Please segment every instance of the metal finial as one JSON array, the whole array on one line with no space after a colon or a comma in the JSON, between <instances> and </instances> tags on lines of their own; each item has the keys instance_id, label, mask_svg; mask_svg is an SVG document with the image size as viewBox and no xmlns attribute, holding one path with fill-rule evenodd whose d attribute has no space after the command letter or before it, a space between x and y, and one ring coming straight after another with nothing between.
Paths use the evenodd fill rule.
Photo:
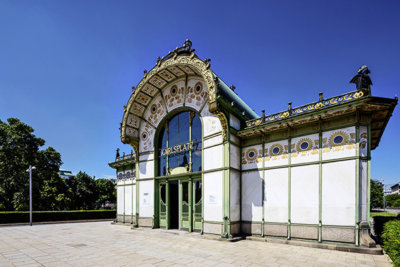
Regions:
<instances>
[{"instance_id":1,"label":"metal finial","mask_svg":"<svg viewBox=\"0 0 400 267\"><path fill-rule=\"evenodd\" d=\"M323 92L320 92L319 95L319 101L323 101Z\"/></svg>"},{"instance_id":2,"label":"metal finial","mask_svg":"<svg viewBox=\"0 0 400 267\"><path fill-rule=\"evenodd\" d=\"M291 110L292 108L292 102L289 102L288 105L288 109Z\"/></svg>"},{"instance_id":3,"label":"metal finial","mask_svg":"<svg viewBox=\"0 0 400 267\"><path fill-rule=\"evenodd\" d=\"M232 84L230 87L231 90L234 91L235 91L236 88L235 85Z\"/></svg>"},{"instance_id":4,"label":"metal finial","mask_svg":"<svg viewBox=\"0 0 400 267\"><path fill-rule=\"evenodd\" d=\"M262 117L265 118L265 110L262 110Z\"/></svg>"},{"instance_id":5,"label":"metal finial","mask_svg":"<svg viewBox=\"0 0 400 267\"><path fill-rule=\"evenodd\" d=\"M188 39L186 39L184 43L184 47L188 47L190 49L192 45L192 42Z\"/></svg>"}]
</instances>

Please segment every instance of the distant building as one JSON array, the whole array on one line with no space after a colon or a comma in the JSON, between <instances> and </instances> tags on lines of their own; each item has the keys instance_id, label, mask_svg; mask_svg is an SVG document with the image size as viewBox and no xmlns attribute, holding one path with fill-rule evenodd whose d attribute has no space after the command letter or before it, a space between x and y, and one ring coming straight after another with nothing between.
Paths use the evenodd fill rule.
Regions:
<instances>
[{"instance_id":1,"label":"distant building","mask_svg":"<svg viewBox=\"0 0 400 267\"><path fill-rule=\"evenodd\" d=\"M400 183L397 183L390 187L391 191L391 194L398 194L399 196L400 192Z\"/></svg>"},{"instance_id":2,"label":"distant building","mask_svg":"<svg viewBox=\"0 0 400 267\"><path fill-rule=\"evenodd\" d=\"M67 170L60 169L58 173L60 177L62 177L68 179L74 176L71 171Z\"/></svg>"}]
</instances>

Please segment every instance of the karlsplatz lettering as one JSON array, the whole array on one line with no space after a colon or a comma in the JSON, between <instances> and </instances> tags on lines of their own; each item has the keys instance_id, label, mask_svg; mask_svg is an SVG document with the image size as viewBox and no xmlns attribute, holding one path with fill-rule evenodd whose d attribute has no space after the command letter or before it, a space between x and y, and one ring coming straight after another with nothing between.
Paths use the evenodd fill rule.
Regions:
<instances>
[{"instance_id":1,"label":"karlsplatz lettering","mask_svg":"<svg viewBox=\"0 0 400 267\"><path fill-rule=\"evenodd\" d=\"M169 155L188 151L193 150L194 143L192 142L186 142L188 143L173 146L168 148L162 149L161 150L161 156Z\"/></svg>"}]
</instances>

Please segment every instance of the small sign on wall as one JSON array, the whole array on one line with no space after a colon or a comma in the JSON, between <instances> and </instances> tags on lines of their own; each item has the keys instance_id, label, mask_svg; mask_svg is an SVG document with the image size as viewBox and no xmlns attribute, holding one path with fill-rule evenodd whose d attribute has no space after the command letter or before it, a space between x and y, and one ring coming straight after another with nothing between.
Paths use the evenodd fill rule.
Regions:
<instances>
[{"instance_id":1,"label":"small sign on wall","mask_svg":"<svg viewBox=\"0 0 400 267\"><path fill-rule=\"evenodd\" d=\"M143 193L143 199L142 204L145 206L149 206L150 204L149 193Z\"/></svg>"}]
</instances>

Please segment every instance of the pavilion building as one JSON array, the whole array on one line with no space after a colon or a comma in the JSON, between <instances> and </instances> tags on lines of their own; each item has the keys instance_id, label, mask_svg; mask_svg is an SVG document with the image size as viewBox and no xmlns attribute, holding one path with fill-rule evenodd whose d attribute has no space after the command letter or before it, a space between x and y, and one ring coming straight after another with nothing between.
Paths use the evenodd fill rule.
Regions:
<instances>
[{"instance_id":1,"label":"pavilion building","mask_svg":"<svg viewBox=\"0 0 400 267\"><path fill-rule=\"evenodd\" d=\"M158 59L154 68L144 72L144 77L133 91L124 111L121 127L121 139L123 143L131 145L135 152L129 155L119 156L109 165L116 169L118 179L117 186L117 221L135 226L196 231L228 238L240 235L314 240L318 242L337 242L357 245L374 246L368 234L369 230L371 151L377 147L398 100L371 96L369 69L364 66L352 80L357 86L356 91L328 98L320 94L316 102L293 108L290 102L287 110L273 114L258 116L235 92L233 86L229 87L210 67L210 59L201 60L191 47L191 43L188 39L183 46Z\"/></svg>"}]
</instances>

